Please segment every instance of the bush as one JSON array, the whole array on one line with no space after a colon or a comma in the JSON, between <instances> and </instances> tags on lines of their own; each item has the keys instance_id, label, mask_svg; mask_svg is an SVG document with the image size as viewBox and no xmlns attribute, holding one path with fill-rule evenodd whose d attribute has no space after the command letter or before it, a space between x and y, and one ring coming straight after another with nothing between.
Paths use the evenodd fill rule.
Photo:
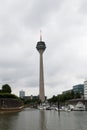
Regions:
<instances>
[{"instance_id":1,"label":"bush","mask_svg":"<svg viewBox=\"0 0 87 130\"><path fill-rule=\"evenodd\" d=\"M11 98L18 99L18 97L16 95L7 93L0 93L0 98Z\"/></svg>"}]
</instances>

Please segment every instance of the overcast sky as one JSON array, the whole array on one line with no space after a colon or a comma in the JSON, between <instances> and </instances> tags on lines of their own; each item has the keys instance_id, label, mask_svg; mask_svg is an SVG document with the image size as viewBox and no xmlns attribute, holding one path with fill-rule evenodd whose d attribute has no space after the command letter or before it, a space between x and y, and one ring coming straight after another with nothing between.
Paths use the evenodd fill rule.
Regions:
<instances>
[{"instance_id":1,"label":"overcast sky","mask_svg":"<svg viewBox=\"0 0 87 130\"><path fill-rule=\"evenodd\" d=\"M44 53L44 72L45 92L46 96L51 97L60 93L66 90L71 89L73 85L79 84L84 82L87 78L87 0L0 0L0 86L7 83L11 86L12 92L18 95L20 90L24 90L27 95L38 95L39 91L39 54L36 49L36 45L40 38L40 29L43 33L43 40L46 44L46 50Z\"/></svg>"}]
</instances>

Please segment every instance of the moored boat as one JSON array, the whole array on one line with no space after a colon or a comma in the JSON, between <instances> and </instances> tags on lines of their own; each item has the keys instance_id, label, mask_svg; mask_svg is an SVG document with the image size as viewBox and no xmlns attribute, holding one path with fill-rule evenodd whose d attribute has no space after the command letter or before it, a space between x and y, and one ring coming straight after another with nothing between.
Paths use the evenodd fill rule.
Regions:
<instances>
[{"instance_id":1,"label":"moored boat","mask_svg":"<svg viewBox=\"0 0 87 130\"><path fill-rule=\"evenodd\" d=\"M85 105L84 106L82 102L78 102L76 106L74 107L74 111L85 111L86 110Z\"/></svg>"}]
</instances>

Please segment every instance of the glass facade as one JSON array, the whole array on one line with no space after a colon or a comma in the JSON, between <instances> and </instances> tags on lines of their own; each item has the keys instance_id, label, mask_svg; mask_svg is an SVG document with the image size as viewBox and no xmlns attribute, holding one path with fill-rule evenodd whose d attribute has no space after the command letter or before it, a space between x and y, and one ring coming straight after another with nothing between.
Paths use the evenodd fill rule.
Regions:
<instances>
[{"instance_id":1,"label":"glass facade","mask_svg":"<svg viewBox=\"0 0 87 130\"><path fill-rule=\"evenodd\" d=\"M73 89L74 93L81 93L79 94L84 95L84 84L80 84L73 86Z\"/></svg>"}]
</instances>

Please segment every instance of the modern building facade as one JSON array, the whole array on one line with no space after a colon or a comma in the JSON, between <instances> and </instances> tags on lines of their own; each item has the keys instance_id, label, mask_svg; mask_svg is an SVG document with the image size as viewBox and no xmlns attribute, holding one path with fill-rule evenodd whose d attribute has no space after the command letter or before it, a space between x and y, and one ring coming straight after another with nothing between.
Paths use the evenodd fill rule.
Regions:
<instances>
[{"instance_id":1,"label":"modern building facade","mask_svg":"<svg viewBox=\"0 0 87 130\"><path fill-rule=\"evenodd\" d=\"M74 85L72 89L68 90L63 92L63 94L65 94L69 93L73 91L75 93L73 94L80 93L80 94L83 98L84 92L84 84L77 84L79 85Z\"/></svg>"},{"instance_id":2,"label":"modern building facade","mask_svg":"<svg viewBox=\"0 0 87 130\"><path fill-rule=\"evenodd\" d=\"M42 102L46 101L45 100L45 96L44 85L44 76L43 63L43 52L45 51L46 47L45 42L42 41L42 37L40 34L40 41L38 42L37 43L36 47L40 55L40 69L39 82L39 97Z\"/></svg>"},{"instance_id":3,"label":"modern building facade","mask_svg":"<svg viewBox=\"0 0 87 130\"><path fill-rule=\"evenodd\" d=\"M84 82L84 99L87 99L87 80L85 81Z\"/></svg>"},{"instance_id":4,"label":"modern building facade","mask_svg":"<svg viewBox=\"0 0 87 130\"><path fill-rule=\"evenodd\" d=\"M21 90L20 92L19 90L19 97L23 98L25 95L25 91Z\"/></svg>"},{"instance_id":5,"label":"modern building facade","mask_svg":"<svg viewBox=\"0 0 87 130\"><path fill-rule=\"evenodd\" d=\"M77 93L81 93L79 94L84 95L84 84L77 84L79 85L74 85L73 88L74 93L76 94Z\"/></svg>"}]
</instances>

